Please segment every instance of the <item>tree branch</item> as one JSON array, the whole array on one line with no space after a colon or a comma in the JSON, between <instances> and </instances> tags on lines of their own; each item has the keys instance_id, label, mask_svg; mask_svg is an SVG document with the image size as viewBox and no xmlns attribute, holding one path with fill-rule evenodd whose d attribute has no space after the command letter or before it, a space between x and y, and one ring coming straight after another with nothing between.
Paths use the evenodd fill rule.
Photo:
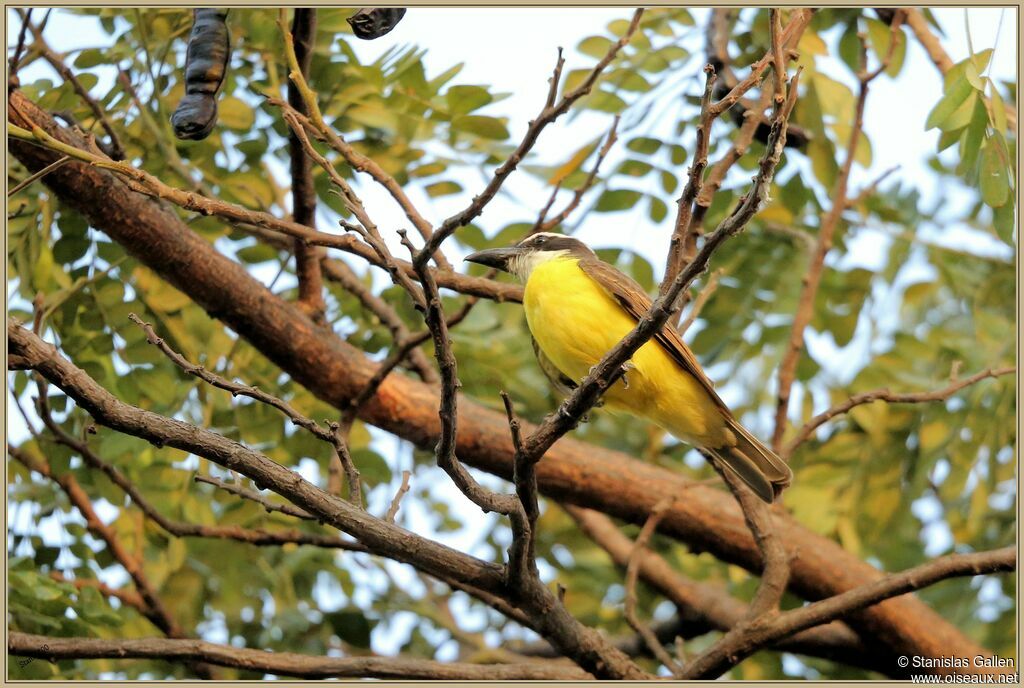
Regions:
<instances>
[{"instance_id":1,"label":"tree branch","mask_svg":"<svg viewBox=\"0 0 1024 688\"><path fill-rule=\"evenodd\" d=\"M562 60L561 55L552 80L549 96L544 108L530 124L523 138L513 153L496 169L492 178L482 192L474 198L468 207L445 220L429 238L414 263L422 260L422 256L430 256L453 232L474 220L498 192L507 178L530 151L546 126L568 111L573 104L591 91L604 70L630 41L639 26L644 10L640 8L636 10L624 35L610 47L604 57L599 60L576 88L563 94L558 103L553 103L552 95L557 91L557 84L561 71Z\"/></svg>"},{"instance_id":2,"label":"tree branch","mask_svg":"<svg viewBox=\"0 0 1024 688\"><path fill-rule=\"evenodd\" d=\"M688 579L676 572L663 558L648 550L639 558L638 571L643 581L676 605L678 617L667 629L655 628L655 633L664 643L679 635L688 640L715 630L727 632L748 616L748 604L730 595L721 587ZM851 628L839 622L832 623L808 629L772 645L771 649L818 657L884 672L893 667L881 667ZM624 535L610 518L598 512L564 504L565 509L585 534L607 552L617 566L626 568L635 544Z\"/></svg>"},{"instance_id":3,"label":"tree branch","mask_svg":"<svg viewBox=\"0 0 1024 688\"><path fill-rule=\"evenodd\" d=\"M803 348L804 332L813 315L814 304L824 269L824 260L832 246L833 236L847 204L849 179L863 128L863 116L870 83L882 72L892 56L896 40L892 38L889 52L876 71L868 73L866 66L866 46L861 45L862 67L858 74L859 88L850 138L847 144L845 158L832 193L832 206L822 219L814 252L810 258L808 268L802 279L803 284L786 349L779 367L777 399L774 428L771 447L777 452L781 451L792 387L800 354Z\"/></svg>"},{"instance_id":4,"label":"tree branch","mask_svg":"<svg viewBox=\"0 0 1024 688\"><path fill-rule=\"evenodd\" d=\"M104 110L81 83L72 71L64 62L62 57L51 49L44 39L40 28L31 24L28 16L19 10L24 26L28 26L33 35L34 40L33 47L73 89L92 112L98 122L109 137L109 144L105 151L113 160L123 160L126 154L123 144Z\"/></svg>"},{"instance_id":5,"label":"tree branch","mask_svg":"<svg viewBox=\"0 0 1024 688\"><path fill-rule=\"evenodd\" d=\"M633 545L626 565L624 613L628 623L641 637L655 657L678 678L682 672L682 667L665 649L650 627L640 620L636 612L636 586L640 568L640 563L644 557L647 544L665 513L672 505L676 497L670 497L656 505Z\"/></svg>"},{"instance_id":6,"label":"tree branch","mask_svg":"<svg viewBox=\"0 0 1024 688\"><path fill-rule=\"evenodd\" d=\"M763 617L747 628L743 634L734 636L729 643L720 643L686 667L683 677L691 679L705 679L716 678L761 647L813 626L844 617L853 612L903 594L924 588L949 578L1016 570L1016 546L997 550L970 554L951 554L897 574L893 574L842 594L772 617Z\"/></svg>"},{"instance_id":7,"label":"tree branch","mask_svg":"<svg viewBox=\"0 0 1024 688\"><path fill-rule=\"evenodd\" d=\"M325 401L342 410L377 368L377 364L338 337L315 327L303 313L265 288L240 265L226 257L188 228L173 210L133 192L128 185L107 171L74 161L48 175L42 182L60 199L172 285L186 293L212 317L220 319L294 379ZM624 453L565 437L537 465L538 484L545 497L598 509L632 523L642 523L659 499L682 490L690 490L663 519L661 531L722 560L757 572L761 565L758 550L733 499L716 489L695 485L679 473L636 461ZM852 615L850 622L860 633L881 639L876 651L879 661L899 655L962 656L990 653L915 597L903 597ZM776 524L782 538L800 554L792 563L791 590L809 599L818 599L848 590L880 577L877 569L785 515ZM427 449L438 438L437 391L426 384L392 374L360 412L361 419ZM507 417L464 398L460 404L461 430L457 437L459 457L471 466L508 478L512 476L514 452L508 437ZM56 123L53 118L15 90L9 97L8 117L17 125L26 125L25 114L62 141L82 145L80 136ZM10 152L33 172L53 162L59 155L11 137ZM469 277L459 286L470 285L483 294L521 294L521 288ZM442 288L450 272L432 271ZM430 574L441 580L453 580L440 567ZM373 250L354 240L353 244L372 258ZM956 673L961 669L934 667L936 673ZM517 614L516 608L505 605L501 613ZM534 427L523 422L524 435ZM463 583L461 589L483 590Z\"/></svg>"},{"instance_id":8,"label":"tree branch","mask_svg":"<svg viewBox=\"0 0 1024 688\"><path fill-rule=\"evenodd\" d=\"M289 137L290 170L292 182L292 216L295 222L315 228L317 197L312 174L312 162L306 155L301 142L293 132ZM322 252L318 247L309 245L296 237L293 241L299 290L298 303L316 322L323 322L326 306L323 296L320 256ZM304 78L308 76L313 57L317 23L315 8L295 8L290 33L298 67ZM307 114L303 97L293 82L288 82L288 101L297 111Z\"/></svg>"},{"instance_id":9,"label":"tree branch","mask_svg":"<svg viewBox=\"0 0 1024 688\"><path fill-rule=\"evenodd\" d=\"M846 413L858 406L879 401L891 403L923 403L947 400L957 392L986 378L995 378L1016 372L1016 366L997 368L989 368L964 379L955 381L944 388L927 392L895 393L886 388L881 388L856 394L844 401L815 416L803 426L785 449L783 456L788 457L821 426L836 417Z\"/></svg>"},{"instance_id":10,"label":"tree branch","mask_svg":"<svg viewBox=\"0 0 1024 688\"><path fill-rule=\"evenodd\" d=\"M286 402L255 387L232 382L206 369L202 366L192 364L180 354L171 349L164 339L158 336L151 325L142 321L135 313L130 313L128 318L145 332L148 343L155 346L173 363L188 374L196 377L210 385L230 392L233 397L240 395L248 397L279 410L294 424L306 430L316 438L332 446L344 469L349 482L349 500L357 506L362 507L361 489L358 470L356 469L347 444L338 431L337 424L331 424L329 428L323 427L310 418L303 415Z\"/></svg>"},{"instance_id":11,"label":"tree branch","mask_svg":"<svg viewBox=\"0 0 1024 688\"><path fill-rule=\"evenodd\" d=\"M578 668L558 663L533 663L482 665L396 657L320 657L287 652L275 652L221 645L198 640L152 638L114 639L51 637L11 631L8 636L8 652L13 655L38 658L52 662L70 659L161 659L171 661L200 661L245 671L308 679L341 678L365 678L417 680L584 680L592 677Z\"/></svg>"},{"instance_id":12,"label":"tree branch","mask_svg":"<svg viewBox=\"0 0 1024 688\"><path fill-rule=\"evenodd\" d=\"M456 578L468 584L490 591L502 591L504 581L501 568L421 537L371 516L361 509L327 493L303 479L300 475L255 451L212 432L123 403L100 386L84 372L62 357L56 349L8 319L8 345L10 350L30 360L35 370L65 392L100 424L150 442L157 446L171 446L208 459L219 465L247 476L259 486L266 486L318 518L354 536L372 552L412 565L434 575Z\"/></svg>"}]
</instances>

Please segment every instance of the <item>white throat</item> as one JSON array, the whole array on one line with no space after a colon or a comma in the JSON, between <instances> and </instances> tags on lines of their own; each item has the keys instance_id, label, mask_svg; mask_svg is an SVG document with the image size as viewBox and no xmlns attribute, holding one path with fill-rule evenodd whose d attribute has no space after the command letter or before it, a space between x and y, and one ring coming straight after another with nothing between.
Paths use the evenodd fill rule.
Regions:
<instances>
[{"instance_id":1,"label":"white throat","mask_svg":"<svg viewBox=\"0 0 1024 688\"><path fill-rule=\"evenodd\" d=\"M517 277L521 282L525 283L534 269L543 264L554 260L562 258L568 254L569 250L558 250L554 251L531 251L511 259L508 265L508 271Z\"/></svg>"}]
</instances>

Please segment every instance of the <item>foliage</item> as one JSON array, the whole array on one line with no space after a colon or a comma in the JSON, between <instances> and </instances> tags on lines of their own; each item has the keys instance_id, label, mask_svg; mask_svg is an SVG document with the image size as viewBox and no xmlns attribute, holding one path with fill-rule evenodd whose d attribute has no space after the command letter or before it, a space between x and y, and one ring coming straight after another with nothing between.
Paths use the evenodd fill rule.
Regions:
<instances>
[{"instance_id":1,"label":"foliage","mask_svg":"<svg viewBox=\"0 0 1024 688\"><path fill-rule=\"evenodd\" d=\"M943 387L955 362L965 374L1013 363L1016 344L1013 261L1016 140L1005 116L1016 90L984 75L991 51L980 51L949 72L928 121L899 124L940 130L932 183L952 186L966 203L923 204L916 179L889 181L857 200L840 218L798 373L799 389L790 417L797 426L833 403L878 386L913 392ZM201 384L166 360L126 318L137 312L189 360L280 395L310 418L336 418L338 412L286 377L263 356L35 183L12 199L7 231L11 314L31 322L28 304L41 292L48 330L78 365L127 403L194 422L256 447L281 464L325 480L331 451L271 409ZM453 598L454 617L438 602L446 588L371 556L306 547L258 547L228 541L170 537L140 513L109 480L45 436L24 440L21 449L76 477L130 550L142 553L149 576L184 628L249 647L317 654L392 649L423 657L452 658L454 636L484 645L524 637L521 628L460 593ZM969 387L948 401L924 405L865 404L825 426L791 458L797 478L785 501L800 522L887 570L903 569L945 552L1000 547L1015 541L1015 380L1007 376ZM686 339L746 424L765 437L775 371L783 354L809 250L832 197L853 119L856 95L836 74L836 64L858 70L858 32L866 32L873 61L889 52L890 29L861 9L822 9L800 43L803 89L794 121L812 135L806 150L788 152L767 205L741 240L727 243L713 260L723 277ZM177 141L168 119L183 91L181 68L190 19L185 9L72 9L82 22L99 19L105 43L67 55L67 62L116 124L131 161L175 187L193 188L248 207L287 216L287 126L264 94L282 94L287 75L275 10L231 10L232 56L215 131L205 142ZM501 115L503 98L486 85L459 83L460 66L429 74L419 47L394 47L373 63L359 63L344 9L322 8L310 80L329 123L413 194L469 199L479 170L489 172L511 152L519 135ZM689 162L700 93L693 78L703 63L703 29L686 9L649 10L639 35L571 115L623 116L621 140L565 232L601 216L640 209L642 230L666 238ZM129 606L49 578L53 570L81 579L127 580L56 486L9 462L11 628L28 632L106 637L153 634L153 626ZM398 522L500 563L510 538L506 523L471 510L425 452L411 449L357 422L350 441L373 507L383 512L408 467L414 476ZM123 473L169 518L197 523L322 530L193 481L195 474L227 476L197 458L101 429L89 446ZM557 403L535 363L520 308L482 300L452 332L463 392L499 410L498 387L509 392L523 417L537 421ZM555 503L547 502L540 523L538 547L546 575L565 586L570 612L613 635L629 633L621 612L622 575ZM1015 581L1005 577L998 595L966 578L922 593L939 613L1002 656L1014 656ZM644 425L597 411L578 435L703 479L715 474L691 452ZM290 255L216 219L182 213L196 231L291 298L295 292ZM379 359L393 346L388 328L336 282L328 282L327 321L351 343ZM187 669L162 661L90 661L12 665L11 678L182 677ZM653 544L685 576L721 584L743 599L752 593L755 577L707 556L692 556L665 538ZM566 194L584 184L602 142L597 137L547 166L527 159L526 173ZM733 678L781 679L786 673L855 679L865 673L816 659L784 671L779 654L762 652L733 671ZM530 229L534 214L486 218L455 233L462 250L507 245ZM90 126L94 116L66 82L42 77L21 87L32 100ZM767 10L743 10L730 47L738 67L757 60L768 46ZM653 291L660 273L623 233L599 252ZM744 190L762 146L755 142L714 199L705 224L713 228ZM404 292L345 257L415 332L423 325ZM55 393L49 400L62 427L72 437L84 437L90 418ZM622 19L576 46L588 68L626 28ZM331 223L348 214L322 169L314 172L319 201ZM902 30L886 78L913 79L903 64L908 35ZM712 162L730 145L737 128L726 120L714 126ZM639 613L660 618L668 611L659 597L641 588ZM9 375L14 397L27 402L36 389L27 373ZM872 164L871 130L854 156L861 170ZM564 90L583 79L583 68L566 71ZM454 313L467 297L445 294L446 311ZM256 678L260 675L225 669L221 678ZM338 172L359 186L354 170L339 161ZM26 171L10 157L11 175L24 179ZM128 74L132 89L114 78L118 68ZM937 154L956 145L958 159Z\"/></svg>"}]
</instances>

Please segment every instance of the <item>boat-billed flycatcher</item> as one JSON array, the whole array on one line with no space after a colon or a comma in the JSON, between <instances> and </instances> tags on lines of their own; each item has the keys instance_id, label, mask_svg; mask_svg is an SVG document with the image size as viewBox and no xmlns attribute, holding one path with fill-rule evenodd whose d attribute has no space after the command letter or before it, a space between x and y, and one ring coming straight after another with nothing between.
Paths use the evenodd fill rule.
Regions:
<instances>
[{"instance_id":1,"label":"boat-billed flycatcher","mask_svg":"<svg viewBox=\"0 0 1024 688\"><path fill-rule=\"evenodd\" d=\"M560 392L567 393L632 329L651 306L651 299L635 281L603 261L581 241L560 234L538 233L512 247L485 250L469 255L466 260L512 273L525 283L523 303L537 358L545 374ZM648 419L678 438L711 453L723 468L736 474L763 500L771 503L790 482L793 474L786 463L738 423L720 397L677 331L668 323L634 354L624 382L621 378L603 395L607 408Z\"/></svg>"}]
</instances>

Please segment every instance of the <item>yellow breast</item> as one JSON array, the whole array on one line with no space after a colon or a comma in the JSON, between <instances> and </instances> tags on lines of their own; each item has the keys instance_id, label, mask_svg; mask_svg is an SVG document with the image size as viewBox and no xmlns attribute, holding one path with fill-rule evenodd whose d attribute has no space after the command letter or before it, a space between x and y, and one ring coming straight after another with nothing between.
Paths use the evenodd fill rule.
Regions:
<instances>
[{"instance_id":1,"label":"yellow breast","mask_svg":"<svg viewBox=\"0 0 1024 688\"><path fill-rule=\"evenodd\" d=\"M577 381L583 379L602 357L636 326L636 321L618 305L614 298L580 268L576 258L566 257L542 263L534 268L526 283L523 303L530 330L542 351L566 376ZM619 381L604 396L608 409L625 411L648 419L682 439L700 444L715 444L724 428L722 417L711 398L695 379L680 368L662 347L654 341L649 341L634 356L627 377L628 386Z\"/></svg>"}]
</instances>

